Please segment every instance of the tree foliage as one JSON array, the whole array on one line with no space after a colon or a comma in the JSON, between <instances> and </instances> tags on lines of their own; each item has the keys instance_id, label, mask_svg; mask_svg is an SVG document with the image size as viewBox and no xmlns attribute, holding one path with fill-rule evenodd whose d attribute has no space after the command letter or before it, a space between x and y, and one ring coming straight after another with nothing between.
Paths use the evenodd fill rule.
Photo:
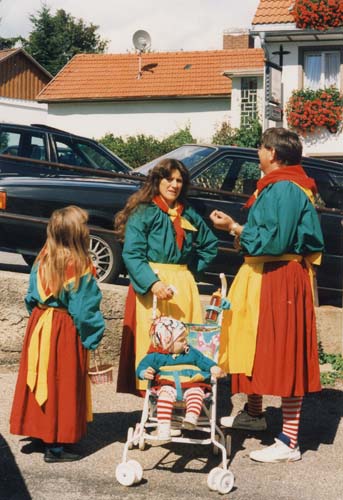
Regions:
<instances>
[{"instance_id":1,"label":"tree foliage","mask_svg":"<svg viewBox=\"0 0 343 500\"><path fill-rule=\"evenodd\" d=\"M44 4L41 9L36 15L31 15L30 20L34 26L28 38L23 45L26 50L47 70L54 75L76 54L81 53L103 53L108 45L108 41L101 38L97 31L99 27L93 24L86 25L82 19L77 19L67 13L62 9L58 9L54 15L50 13L50 8Z\"/></svg>"},{"instance_id":2,"label":"tree foliage","mask_svg":"<svg viewBox=\"0 0 343 500\"><path fill-rule=\"evenodd\" d=\"M228 145L244 147L252 147L256 148L260 144L262 133L262 127L258 119L251 119L248 124L244 125L237 129L231 127L229 123L223 122L220 126L216 131L212 138L212 143L220 145Z\"/></svg>"},{"instance_id":3,"label":"tree foliage","mask_svg":"<svg viewBox=\"0 0 343 500\"><path fill-rule=\"evenodd\" d=\"M14 48L17 43L19 42L23 43L25 39L20 36L17 37L7 38L0 37L0 50L9 49Z\"/></svg>"}]
</instances>

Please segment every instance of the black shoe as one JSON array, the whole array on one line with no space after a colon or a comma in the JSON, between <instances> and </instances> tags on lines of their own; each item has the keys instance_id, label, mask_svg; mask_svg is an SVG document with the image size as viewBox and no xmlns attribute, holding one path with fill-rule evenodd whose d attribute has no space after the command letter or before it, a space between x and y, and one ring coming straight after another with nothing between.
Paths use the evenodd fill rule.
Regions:
<instances>
[{"instance_id":1,"label":"black shoe","mask_svg":"<svg viewBox=\"0 0 343 500\"><path fill-rule=\"evenodd\" d=\"M47 449L44 455L44 461L48 463L69 462L80 460L82 456L77 454L71 453L64 450L58 451L52 451L51 449Z\"/></svg>"}]
</instances>

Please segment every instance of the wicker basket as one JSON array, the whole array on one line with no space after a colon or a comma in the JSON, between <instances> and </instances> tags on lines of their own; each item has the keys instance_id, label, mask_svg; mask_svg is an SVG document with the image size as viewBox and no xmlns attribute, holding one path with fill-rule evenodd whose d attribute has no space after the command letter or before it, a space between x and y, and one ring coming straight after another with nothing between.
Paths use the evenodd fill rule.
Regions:
<instances>
[{"instance_id":1,"label":"wicker basket","mask_svg":"<svg viewBox=\"0 0 343 500\"><path fill-rule=\"evenodd\" d=\"M92 383L96 384L113 383L113 364L102 364L99 351L93 351L93 356L94 366L89 368L88 374Z\"/></svg>"}]
</instances>

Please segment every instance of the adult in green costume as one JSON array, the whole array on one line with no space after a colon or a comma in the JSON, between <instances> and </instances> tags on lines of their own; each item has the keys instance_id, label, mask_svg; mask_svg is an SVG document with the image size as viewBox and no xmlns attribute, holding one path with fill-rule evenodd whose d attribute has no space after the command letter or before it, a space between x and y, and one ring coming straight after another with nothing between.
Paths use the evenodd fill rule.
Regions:
<instances>
[{"instance_id":1,"label":"adult in green costume","mask_svg":"<svg viewBox=\"0 0 343 500\"><path fill-rule=\"evenodd\" d=\"M146 388L146 382L136 380L135 371L139 362L145 355L150 345L149 330L152 319L152 310L153 294L158 298L158 314L171 316L180 321L202 323L202 314L200 300L193 274L201 273L215 257L217 252L217 239L197 212L186 203L186 195L189 183L189 174L182 162L172 159L164 159L150 171L147 181L139 191L131 196L123 210L116 216L116 230L119 237L124 238L123 258L131 281L126 302L117 391L139 394Z\"/></svg>"},{"instance_id":2,"label":"adult in green costume","mask_svg":"<svg viewBox=\"0 0 343 500\"><path fill-rule=\"evenodd\" d=\"M247 203L251 207L247 223L243 226L236 223L230 216L216 210L210 216L216 228L227 230L235 236L245 260L230 289L231 310L224 317L219 365L232 374L232 393L244 392L248 395L248 406L235 417L224 417L221 421L223 426L258 431L266 429L266 420L262 413L262 394L282 396L283 429L272 446L250 453L250 459L262 462L284 462L300 460L301 456L298 445L298 432L302 400L305 393L321 390L320 381L312 284L313 271L312 264L319 264L323 245L323 238L317 214L313 204L316 187L314 181L308 177L300 165L302 146L298 135L283 128L273 128L265 131L259 151L260 167L265 176L257 182L257 191Z\"/></svg>"}]
</instances>

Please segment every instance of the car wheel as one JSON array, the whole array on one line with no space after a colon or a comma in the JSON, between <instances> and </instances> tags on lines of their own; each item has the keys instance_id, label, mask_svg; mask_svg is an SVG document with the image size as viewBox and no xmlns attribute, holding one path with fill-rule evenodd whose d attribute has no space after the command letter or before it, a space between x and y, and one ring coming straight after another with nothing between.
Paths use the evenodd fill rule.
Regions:
<instances>
[{"instance_id":1,"label":"car wheel","mask_svg":"<svg viewBox=\"0 0 343 500\"><path fill-rule=\"evenodd\" d=\"M122 265L121 252L121 248L118 242L114 238L114 236L105 234L90 234L90 252L93 263L96 269L98 281L105 283L113 283L118 277Z\"/></svg>"},{"instance_id":2,"label":"car wheel","mask_svg":"<svg viewBox=\"0 0 343 500\"><path fill-rule=\"evenodd\" d=\"M31 268L36 258L36 256L27 254L21 254L23 259L28 266Z\"/></svg>"}]
</instances>

